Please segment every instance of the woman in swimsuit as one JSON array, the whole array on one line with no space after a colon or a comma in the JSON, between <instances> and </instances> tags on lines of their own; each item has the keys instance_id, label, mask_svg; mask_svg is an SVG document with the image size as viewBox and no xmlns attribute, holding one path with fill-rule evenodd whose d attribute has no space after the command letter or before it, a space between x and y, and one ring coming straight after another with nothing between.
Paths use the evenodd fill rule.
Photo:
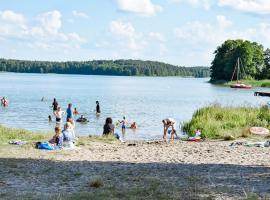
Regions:
<instances>
[{"instance_id":1,"label":"woman in swimsuit","mask_svg":"<svg viewBox=\"0 0 270 200\"><path fill-rule=\"evenodd\" d=\"M56 123L60 123L62 118L62 116L65 112L60 109L62 108L58 107L56 111L54 112L56 119Z\"/></svg>"}]
</instances>

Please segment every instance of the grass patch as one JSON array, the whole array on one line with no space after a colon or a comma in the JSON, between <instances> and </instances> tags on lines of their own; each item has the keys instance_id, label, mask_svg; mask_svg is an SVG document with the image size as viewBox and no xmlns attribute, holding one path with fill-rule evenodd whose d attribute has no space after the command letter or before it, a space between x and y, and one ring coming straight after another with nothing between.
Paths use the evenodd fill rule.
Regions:
<instances>
[{"instance_id":1,"label":"grass patch","mask_svg":"<svg viewBox=\"0 0 270 200\"><path fill-rule=\"evenodd\" d=\"M250 79L252 80L239 80L241 81L251 85L254 87L270 87L270 80L256 80ZM213 81L210 83L217 85L229 87L231 85L236 83L236 81L231 81L219 80L217 81Z\"/></svg>"},{"instance_id":2,"label":"grass patch","mask_svg":"<svg viewBox=\"0 0 270 200\"><path fill-rule=\"evenodd\" d=\"M103 180L101 176L96 176L92 177L92 178L89 183L89 186L95 188L99 188L104 186Z\"/></svg>"},{"instance_id":3,"label":"grass patch","mask_svg":"<svg viewBox=\"0 0 270 200\"><path fill-rule=\"evenodd\" d=\"M269 109L265 106L260 108L250 107L223 107L219 105L212 105L207 107L202 108L196 111L190 121L183 124L183 131L187 132L191 136L193 136L196 129L201 129L203 137L211 139L219 139L232 140L233 138L246 137L250 136L249 132L249 128L253 126L257 126L261 127L270 128L270 113Z\"/></svg>"},{"instance_id":4,"label":"grass patch","mask_svg":"<svg viewBox=\"0 0 270 200\"><path fill-rule=\"evenodd\" d=\"M5 143L12 140L18 140L31 141L39 141L49 139L49 135L50 136L52 135L46 134L33 132L21 129L8 128L6 127L0 126L0 143Z\"/></svg>"}]
</instances>

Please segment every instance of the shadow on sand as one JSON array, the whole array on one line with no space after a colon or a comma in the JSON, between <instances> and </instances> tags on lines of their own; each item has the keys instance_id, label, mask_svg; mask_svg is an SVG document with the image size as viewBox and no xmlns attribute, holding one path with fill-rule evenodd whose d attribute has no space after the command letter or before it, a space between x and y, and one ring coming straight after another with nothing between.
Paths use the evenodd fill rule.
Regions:
<instances>
[{"instance_id":1,"label":"shadow on sand","mask_svg":"<svg viewBox=\"0 0 270 200\"><path fill-rule=\"evenodd\" d=\"M6 159L0 158L0 199L229 199L246 199L251 194L255 197L270 198L270 168L259 166L248 166L217 164L201 164L199 165L191 164L151 163L106 162L78 161L64 161L21 159Z\"/></svg>"}]
</instances>

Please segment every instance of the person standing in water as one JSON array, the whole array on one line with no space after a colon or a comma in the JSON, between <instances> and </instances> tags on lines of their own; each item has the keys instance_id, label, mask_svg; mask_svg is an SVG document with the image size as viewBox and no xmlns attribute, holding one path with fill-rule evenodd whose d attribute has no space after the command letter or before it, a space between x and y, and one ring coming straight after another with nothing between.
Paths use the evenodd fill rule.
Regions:
<instances>
[{"instance_id":1,"label":"person standing in water","mask_svg":"<svg viewBox=\"0 0 270 200\"><path fill-rule=\"evenodd\" d=\"M53 109L53 112L57 111L58 107L58 101L57 103L56 98L54 98L53 101L52 105Z\"/></svg>"},{"instance_id":2,"label":"person standing in water","mask_svg":"<svg viewBox=\"0 0 270 200\"><path fill-rule=\"evenodd\" d=\"M98 116L101 112L100 108L99 101L96 101L96 113Z\"/></svg>"},{"instance_id":3,"label":"person standing in water","mask_svg":"<svg viewBox=\"0 0 270 200\"><path fill-rule=\"evenodd\" d=\"M124 116L122 120L118 122L122 123L121 124L121 128L123 137L124 138L126 127L127 129L127 123L128 123L125 116Z\"/></svg>"},{"instance_id":4,"label":"person standing in water","mask_svg":"<svg viewBox=\"0 0 270 200\"><path fill-rule=\"evenodd\" d=\"M54 112L56 119L56 123L61 123L62 117L62 116L64 113L65 112L61 110L61 107L58 107L56 111Z\"/></svg>"},{"instance_id":5,"label":"person standing in water","mask_svg":"<svg viewBox=\"0 0 270 200\"><path fill-rule=\"evenodd\" d=\"M1 104L3 107L7 107L8 105L8 101L4 96L1 100Z\"/></svg>"},{"instance_id":6,"label":"person standing in water","mask_svg":"<svg viewBox=\"0 0 270 200\"><path fill-rule=\"evenodd\" d=\"M167 132L170 134L171 134L171 141L175 140L174 139L175 134L176 136L176 123L175 119L171 118L169 118L162 120L162 121L164 128L163 139L166 140ZM170 132L169 133L168 129L171 128Z\"/></svg>"},{"instance_id":7,"label":"person standing in water","mask_svg":"<svg viewBox=\"0 0 270 200\"><path fill-rule=\"evenodd\" d=\"M69 118L73 119L73 117L72 104L70 103L69 102L68 107L66 111L67 115L67 122Z\"/></svg>"}]
</instances>

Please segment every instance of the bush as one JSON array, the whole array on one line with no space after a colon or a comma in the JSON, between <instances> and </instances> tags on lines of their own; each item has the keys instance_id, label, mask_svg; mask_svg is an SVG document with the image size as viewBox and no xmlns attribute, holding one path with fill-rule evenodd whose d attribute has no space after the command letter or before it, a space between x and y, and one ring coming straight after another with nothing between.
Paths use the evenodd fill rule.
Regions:
<instances>
[{"instance_id":1,"label":"bush","mask_svg":"<svg viewBox=\"0 0 270 200\"><path fill-rule=\"evenodd\" d=\"M90 180L89 185L91 187L98 188L103 186L104 184L103 185L103 180L101 176L95 176Z\"/></svg>"},{"instance_id":2,"label":"bush","mask_svg":"<svg viewBox=\"0 0 270 200\"><path fill-rule=\"evenodd\" d=\"M192 136L193 136L196 129L200 128L202 133L206 138L213 139L230 139L227 137L231 136L235 138L240 137L248 137L249 135L247 130L253 126L260 126L264 127L269 128L270 120L270 112L268 108L264 106L260 108L248 107L223 107L219 105L212 105L200 109L195 112L191 120L188 122L183 123L182 130Z\"/></svg>"}]
</instances>

